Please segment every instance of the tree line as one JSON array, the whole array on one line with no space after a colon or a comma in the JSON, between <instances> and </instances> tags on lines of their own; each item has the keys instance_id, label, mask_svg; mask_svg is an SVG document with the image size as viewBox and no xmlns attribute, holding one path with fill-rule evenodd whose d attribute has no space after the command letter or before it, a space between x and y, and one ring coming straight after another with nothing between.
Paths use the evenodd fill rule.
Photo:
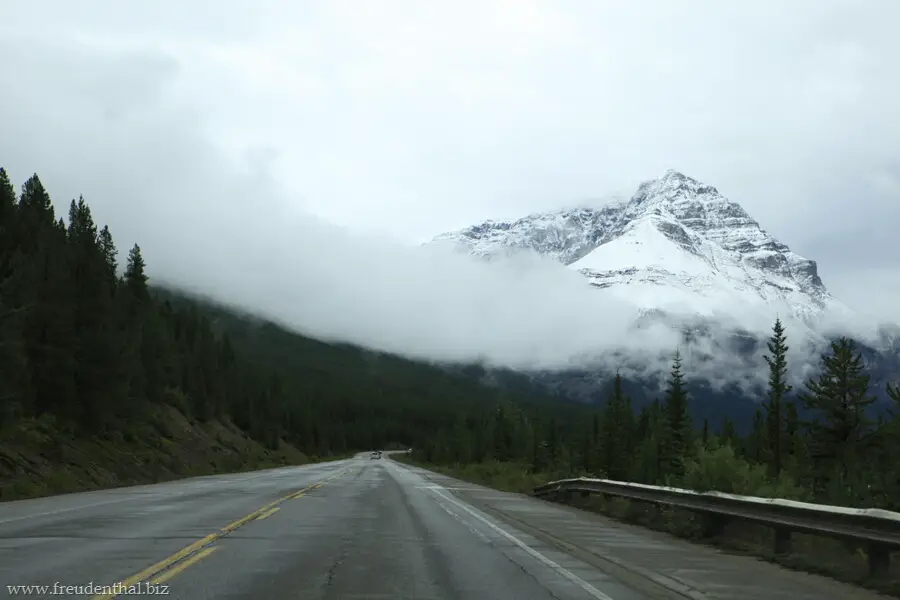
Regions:
<instances>
[{"instance_id":1,"label":"tree line","mask_svg":"<svg viewBox=\"0 0 900 600\"><path fill-rule=\"evenodd\" d=\"M604 404L566 434L552 416L536 416L508 403L468 418L460 416L454 428L434 437L414 454L419 461L447 465L500 460L551 478L585 475L650 484L680 486L844 504L900 509L900 464L894 459L900 452L900 387L888 384L887 391L895 406L886 415L874 418L868 408L875 402L861 356L853 340L844 337L830 344L830 351L821 357L821 373L805 383L805 389L796 393L787 381L787 337L782 321L776 320L765 359L769 369L767 396L757 410L750 434L739 436L733 423L727 419L713 429L706 420L697 428L688 413L689 400L680 353L676 352L663 397L636 411L616 374Z\"/></svg>"},{"instance_id":2,"label":"tree line","mask_svg":"<svg viewBox=\"0 0 900 600\"><path fill-rule=\"evenodd\" d=\"M900 388L887 386L896 409L874 420L866 409L873 403L862 359L852 340L839 339L822 359L822 373L797 393L787 384L787 342L783 325L777 321L768 348L769 390L748 435L739 436L731 422L695 427L688 413L689 400L680 357L676 353L664 397L636 411L616 375L604 405L583 405L547 395L525 378L512 379L501 387L482 384L484 369L473 367L451 370L341 344L327 344L237 314L232 310L152 286L139 245L130 247L122 267L110 228L98 226L85 199L71 200L66 220L56 215L51 199L37 175L30 176L17 195L5 170L0 167L0 443L36 419L51 423L58 438L108 437L157 418L160 407L173 407L195 422L228 421L269 449L288 442L309 455L319 456L390 446L413 446L419 459L438 464L467 464L500 461L533 473L549 475L589 474L623 480L701 486L744 493L749 481L771 493L817 500L897 508L900 497L900 466L892 459L900 450Z\"/></svg>"},{"instance_id":3,"label":"tree line","mask_svg":"<svg viewBox=\"0 0 900 600\"><path fill-rule=\"evenodd\" d=\"M524 388L510 392L481 384L477 377L350 346L316 341L212 303L150 285L148 270L138 244L130 247L122 266L110 228L98 225L85 199L71 200L66 220L56 214L49 194L36 174L25 181L18 196L5 170L0 167L0 445L37 420L50 427L56 440L89 438L114 439L124 431L143 436L154 428L137 427L157 420L161 407L174 407L194 422L227 421L273 451L283 441L314 457L382 447L420 445L436 431L452 427L458 413L475 414L479 408L505 402L534 407L542 414L571 410Z\"/></svg>"}]
</instances>

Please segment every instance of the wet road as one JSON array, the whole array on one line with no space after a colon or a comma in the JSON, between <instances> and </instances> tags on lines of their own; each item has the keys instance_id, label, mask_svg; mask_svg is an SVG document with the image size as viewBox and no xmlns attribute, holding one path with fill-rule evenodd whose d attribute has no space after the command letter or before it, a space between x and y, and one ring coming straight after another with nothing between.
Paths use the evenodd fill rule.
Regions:
<instances>
[{"instance_id":1,"label":"wet road","mask_svg":"<svg viewBox=\"0 0 900 600\"><path fill-rule=\"evenodd\" d=\"M199 478L177 482L0 504L0 595L13 596L10 586L43 585L48 589L19 590L16 596L112 598L114 592L140 593L187 599L302 599L531 600L636 600L650 597L626 587L597 568L554 549L473 507L452 492L393 461L364 458L245 474Z\"/></svg>"}]
</instances>

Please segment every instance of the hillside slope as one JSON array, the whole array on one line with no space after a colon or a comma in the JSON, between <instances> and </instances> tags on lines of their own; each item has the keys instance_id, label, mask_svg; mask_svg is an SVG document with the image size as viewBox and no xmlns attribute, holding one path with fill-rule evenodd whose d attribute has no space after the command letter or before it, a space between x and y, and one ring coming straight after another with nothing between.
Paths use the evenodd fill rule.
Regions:
<instances>
[{"instance_id":1,"label":"hillside slope","mask_svg":"<svg viewBox=\"0 0 900 600\"><path fill-rule=\"evenodd\" d=\"M157 480L187 475L298 462L393 444L414 445L428 439L437 429L449 429L463 414L475 419L501 402L515 402L532 410L575 416L582 408L567 408L551 399L534 397L534 386L514 390L487 386L476 376L348 346L328 344L299 336L281 327L212 303L150 286L148 272L137 244L129 251L122 276L111 232L97 226L85 201L71 202L67 222L57 218L50 198L36 174L26 182L18 198L4 171L0 171L0 499Z\"/></svg>"}]
</instances>

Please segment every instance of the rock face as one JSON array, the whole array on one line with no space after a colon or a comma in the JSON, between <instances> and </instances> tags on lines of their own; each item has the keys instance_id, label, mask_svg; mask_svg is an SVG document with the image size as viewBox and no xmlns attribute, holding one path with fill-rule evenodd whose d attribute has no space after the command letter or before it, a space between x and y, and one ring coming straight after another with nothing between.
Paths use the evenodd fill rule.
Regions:
<instances>
[{"instance_id":1,"label":"rock face","mask_svg":"<svg viewBox=\"0 0 900 600\"><path fill-rule=\"evenodd\" d=\"M431 243L449 245L456 250L489 260L520 252L537 252L581 273L600 294L611 294L632 304L636 310L635 327L652 320L684 330L686 337L718 337L716 344L722 352L760 355L775 315L793 324L791 344L809 346L812 358L825 349L834 332L824 329L836 323L858 320L858 316L831 295L819 277L816 262L795 253L788 246L771 236L738 204L723 196L716 188L671 169L658 178L641 184L630 200L597 208L582 208L530 215L514 221L490 221L437 236ZM608 375L586 369L537 375L563 394L593 401ZM883 385L884 378L900 377L900 362L897 358L897 337L884 329L876 348L865 346L865 356L873 371L873 384ZM718 393L717 403L725 397L748 396L747 390ZM714 369L715 355L702 358ZM703 416L720 417L718 407ZM756 398L762 390L748 394Z\"/></svg>"},{"instance_id":2,"label":"rock face","mask_svg":"<svg viewBox=\"0 0 900 600\"><path fill-rule=\"evenodd\" d=\"M515 221L488 222L438 236L434 243L452 243L457 250L490 259L517 251L532 251L553 258L585 275L590 284L632 302L641 312L654 311L706 317L741 316L748 313L767 318L772 314L790 315L812 327L827 310L846 311L823 286L815 262L790 250L788 246L772 237L738 204L721 195L717 189L670 169L660 178L643 183L629 201L595 209L584 208L531 215Z\"/></svg>"}]
</instances>

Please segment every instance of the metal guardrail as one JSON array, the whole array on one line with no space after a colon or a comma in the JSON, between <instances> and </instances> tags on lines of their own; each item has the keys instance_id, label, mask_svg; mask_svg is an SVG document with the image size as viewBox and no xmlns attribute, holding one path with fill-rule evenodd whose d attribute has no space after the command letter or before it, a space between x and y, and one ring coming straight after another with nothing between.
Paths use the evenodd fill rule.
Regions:
<instances>
[{"instance_id":1,"label":"metal guardrail","mask_svg":"<svg viewBox=\"0 0 900 600\"><path fill-rule=\"evenodd\" d=\"M878 578L886 575L890 564L890 551L900 549L900 513L877 509L858 509L777 499L735 495L716 492L704 492L601 479L574 478L550 482L535 488L533 495L571 503L577 493L583 498L595 494L674 507L705 515L707 523L707 537L720 536L728 522L737 519L770 527L775 531L774 549L776 554L788 554L791 548L791 533L796 532L860 542L867 545L870 576Z\"/></svg>"}]
</instances>

